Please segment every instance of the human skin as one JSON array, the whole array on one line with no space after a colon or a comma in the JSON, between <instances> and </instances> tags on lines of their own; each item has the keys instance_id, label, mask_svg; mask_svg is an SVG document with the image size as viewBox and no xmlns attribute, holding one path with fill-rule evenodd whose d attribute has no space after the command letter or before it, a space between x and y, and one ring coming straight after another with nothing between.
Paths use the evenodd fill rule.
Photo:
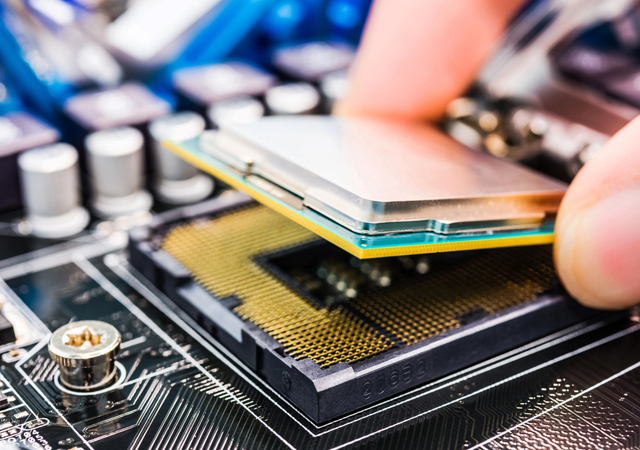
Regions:
<instances>
[{"instance_id":1,"label":"human skin","mask_svg":"<svg viewBox=\"0 0 640 450\"><path fill-rule=\"evenodd\" d=\"M519 0L375 0L359 52L351 71L351 89L347 97L337 105L336 112L342 114L384 117L413 121L436 120L441 117L449 101L464 93L492 51L510 19L523 2ZM560 208L556 223L555 263L560 277L568 291L585 305L607 309L623 308L640 303L640 118L637 118L616 134L579 173L569 188Z\"/></svg>"}]
</instances>

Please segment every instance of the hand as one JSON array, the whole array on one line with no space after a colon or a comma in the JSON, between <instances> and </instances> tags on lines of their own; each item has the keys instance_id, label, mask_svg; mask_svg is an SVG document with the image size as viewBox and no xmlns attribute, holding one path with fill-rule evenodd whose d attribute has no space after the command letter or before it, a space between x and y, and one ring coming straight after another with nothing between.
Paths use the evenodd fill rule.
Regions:
<instances>
[{"instance_id":1,"label":"hand","mask_svg":"<svg viewBox=\"0 0 640 450\"><path fill-rule=\"evenodd\" d=\"M434 120L442 115L449 101L463 94L497 44L497 40L522 1L505 0L375 0L360 50L351 72L351 90L348 97L337 106L337 113L383 116L414 120ZM640 117L616 134L602 150L580 172L571 185L561 205L556 224L555 262L561 279L571 294L588 306L610 309L628 307L640 302Z\"/></svg>"}]
</instances>

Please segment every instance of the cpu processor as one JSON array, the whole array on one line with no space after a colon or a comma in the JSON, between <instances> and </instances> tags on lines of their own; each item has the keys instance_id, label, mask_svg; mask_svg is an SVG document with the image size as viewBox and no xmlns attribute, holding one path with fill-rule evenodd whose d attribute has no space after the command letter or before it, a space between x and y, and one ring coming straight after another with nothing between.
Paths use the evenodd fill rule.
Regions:
<instances>
[{"instance_id":1,"label":"cpu processor","mask_svg":"<svg viewBox=\"0 0 640 450\"><path fill-rule=\"evenodd\" d=\"M564 184L525 168L464 147L431 126L370 119L307 116L303 117L268 117L251 124L222 126L220 130L205 132L199 139L171 144L170 148L183 158L359 258L368 258L499 247L545 244L552 243L554 218L566 188Z\"/></svg>"},{"instance_id":2,"label":"cpu processor","mask_svg":"<svg viewBox=\"0 0 640 450\"><path fill-rule=\"evenodd\" d=\"M528 246L361 260L319 237L315 233L236 191L231 191L216 200L159 215L150 226L131 231L130 252L132 264L258 376L313 420L321 424L418 386L599 314L579 305L565 294L556 279L550 246Z\"/></svg>"}]
</instances>

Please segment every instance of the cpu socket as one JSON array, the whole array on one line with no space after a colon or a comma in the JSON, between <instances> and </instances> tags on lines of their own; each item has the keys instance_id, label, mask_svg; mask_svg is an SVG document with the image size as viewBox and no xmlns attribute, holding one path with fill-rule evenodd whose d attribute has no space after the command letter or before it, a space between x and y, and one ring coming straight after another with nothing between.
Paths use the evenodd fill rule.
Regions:
<instances>
[{"instance_id":1,"label":"cpu socket","mask_svg":"<svg viewBox=\"0 0 640 450\"><path fill-rule=\"evenodd\" d=\"M159 215L150 226L132 231L129 246L132 264L260 378L316 422L323 423L411 389L602 313L581 306L563 292L555 275L550 246L528 246L361 260L320 238L316 234L238 192L230 191L215 200Z\"/></svg>"}]
</instances>

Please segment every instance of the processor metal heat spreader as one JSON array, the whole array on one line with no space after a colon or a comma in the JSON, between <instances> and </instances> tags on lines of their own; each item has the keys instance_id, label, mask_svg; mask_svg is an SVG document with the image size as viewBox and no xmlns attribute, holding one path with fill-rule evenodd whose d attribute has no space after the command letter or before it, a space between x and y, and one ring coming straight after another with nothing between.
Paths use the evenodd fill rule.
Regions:
<instances>
[{"instance_id":1,"label":"processor metal heat spreader","mask_svg":"<svg viewBox=\"0 0 640 450\"><path fill-rule=\"evenodd\" d=\"M206 132L197 139L166 144L170 149L186 160L361 259L463 250L545 244L553 242L553 222L566 186L562 183L525 168L467 148L427 124L411 124L378 120L332 117L280 117L265 118L250 124L222 126L219 130Z\"/></svg>"}]
</instances>

